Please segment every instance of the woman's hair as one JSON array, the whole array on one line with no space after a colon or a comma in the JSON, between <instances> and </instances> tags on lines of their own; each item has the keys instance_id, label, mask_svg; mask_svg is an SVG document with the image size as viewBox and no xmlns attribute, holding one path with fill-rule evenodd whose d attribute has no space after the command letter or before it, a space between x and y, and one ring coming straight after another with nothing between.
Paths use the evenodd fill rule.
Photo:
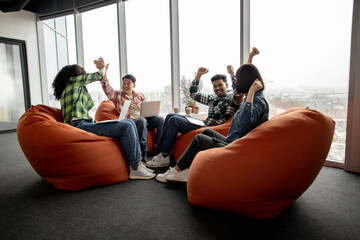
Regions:
<instances>
[{"instance_id":1,"label":"woman's hair","mask_svg":"<svg viewBox=\"0 0 360 240\"><path fill-rule=\"evenodd\" d=\"M136 83L136 79L133 75L129 74L127 75L126 75L121 79L124 80L125 78L129 79L134 83Z\"/></svg>"},{"instance_id":2,"label":"woman's hair","mask_svg":"<svg viewBox=\"0 0 360 240\"><path fill-rule=\"evenodd\" d=\"M263 86L262 90L264 90L265 86L262 78L256 66L252 64L244 64L237 70L236 75L236 80L237 78L236 87L236 92L240 94L241 93L245 93L247 94L251 86L256 79L260 80Z\"/></svg>"},{"instance_id":3,"label":"woman's hair","mask_svg":"<svg viewBox=\"0 0 360 240\"><path fill-rule=\"evenodd\" d=\"M213 82L217 80L224 80L222 81L227 82L227 78L226 75L221 74L217 74L215 75L211 78L211 82Z\"/></svg>"},{"instance_id":4,"label":"woman's hair","mask_svg":"<svg viewBox=\"0 0 360 240\"><path fill-rule=\"evenodd\" d=\"M65 66L59 71L54 80L52 84L52 86L54 89L54 95L56 100L60 100L63 92L71 77L74 77L86 74L86 71L80 66L76 64L72 65L69 65Z\"/></svg>"}]
</instances>

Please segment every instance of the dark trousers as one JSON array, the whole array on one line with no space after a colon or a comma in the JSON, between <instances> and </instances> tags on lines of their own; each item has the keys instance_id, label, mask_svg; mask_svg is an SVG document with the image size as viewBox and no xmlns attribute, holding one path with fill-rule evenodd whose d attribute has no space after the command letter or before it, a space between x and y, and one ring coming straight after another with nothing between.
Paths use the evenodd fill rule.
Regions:
<instances>
[{"instance_id":1,"label":"dark trousers","mask_svg":"<svg viewBox=\"0 0 360 240\"><path fill-rule=\"evenodd\" d=\"M205 150L213 148L223 147L227 145L225 141L225 136L211 129L206 128L200 133L195 136L190 144L182 155L177 162L177 166L182 170L189 168L192 162L196 155L199 151Z\"/></svg>"}]
</instances>

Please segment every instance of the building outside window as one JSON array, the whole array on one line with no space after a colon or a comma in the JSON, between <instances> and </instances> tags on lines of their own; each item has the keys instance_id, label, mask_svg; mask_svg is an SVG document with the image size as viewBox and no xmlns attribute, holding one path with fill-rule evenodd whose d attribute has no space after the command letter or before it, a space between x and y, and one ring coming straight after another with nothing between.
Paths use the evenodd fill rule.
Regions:
<instances>
[{"instance_id":1,"label":"building outside window","mask_svg":"<svg viewBox=\"0 0 360 240\"><path fill-rule=\"evenodd\" d=\"M265 95L270 105L271 117L290 108L301 107L308 107L328 115L334 119L336 123L332 146L327 160L344 163L345 149L349 73L351 34L352 10L352 0L339 1L311 0L302 1L296 4L292 1L280 0L271 1L259 0L251 1L250 26L251 46L259 47L260 55L254 58L254 62L261 73L266 85Z\"/></svg>"}]
</instances>

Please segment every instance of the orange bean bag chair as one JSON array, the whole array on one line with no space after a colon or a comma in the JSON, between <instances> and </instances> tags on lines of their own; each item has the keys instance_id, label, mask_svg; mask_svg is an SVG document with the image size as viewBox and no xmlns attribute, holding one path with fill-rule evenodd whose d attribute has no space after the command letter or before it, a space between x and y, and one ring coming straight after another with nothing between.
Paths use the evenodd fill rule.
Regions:
<instances>
[{"instance_id":1,"label":"orange bean bag chair","mask_svg":"<svg viewBox=\"0 0 360 240\"><path fill-rule=\"evenodd\" d=\"M331 118L317 111L303 108L287 110L259 126L242 138L237 140L225 147L206 150L197 154L189 170L187 186L188 200L192 205L227 211L254 218L268 218L276 216L286 209L301 196L316 178L323 165L329 151L333 136L335 123Z\"/></svg>"},{"instance_id":2,"label":"orange bean bag chair","mask_svg":"<svg viewBox=\"0 0 360 240\"><path fill-rule=\"evenodd\" d=\"M200 134L204 129L205 128L201 128L199 129L193 130L184 134L183 135L179 134L174 144L173 145L173 155L175 160L177 161L181 156L191 142L195 135ZM232 118L228 120L223 124L215 126L206 127L214 130L225 136L227 136L227 134L229 130L231 124Z\"/></svg>"},{"instance_id":3,"label":"orange bean bag chair","mask_svg":"<svg viewBox=\"0 0 360 240\"><path fill-rule=\"evenodd\" d=\"M117 112L113 103L111 100L104 100L106 101L102 101L96 111L95 116L95 121L101 121L105 120L116 119L119 117L119 113ZM156 143L156 129L148 129L147 132L147 139L148 153L153 153L156 149L155 145Z\"/></svg>"},{"instance_id":4,"label":"orange bean bag chair","mask_svg":"<svg viewBox=\"0 0 360 240\"><path fill-rule=\"evenodd\" d=\"M128 180L129 176L129 168L126 159L125 153L118 139L99 136L95 134L87 132L64 123L61 110L43 105L35 105L26 111L19 120L17 128L17 135L19 143L26 157L36 172L45 180L56 188L75 191L96 186L102 186L116 183Z\"/></svg>"}]
</instances>

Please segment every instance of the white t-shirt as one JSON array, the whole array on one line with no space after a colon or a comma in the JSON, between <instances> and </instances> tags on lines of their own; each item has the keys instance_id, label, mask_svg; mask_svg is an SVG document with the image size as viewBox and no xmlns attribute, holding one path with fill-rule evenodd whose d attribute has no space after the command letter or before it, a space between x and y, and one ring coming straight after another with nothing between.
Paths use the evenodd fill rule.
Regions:
<instances>
[{"instance_id":1,"label":"white t-shirt","mask_svg":"<svg viewBox=\"0 0 360 240\"><path fill-rule=\"evenodd\" d=\"M130 97L131 102L129 110L129 114L133 116L135 119L140 118L140 108L139 110L138 106L133 97L133 95L128 96Z\"/></svg>"}]
</instances>

